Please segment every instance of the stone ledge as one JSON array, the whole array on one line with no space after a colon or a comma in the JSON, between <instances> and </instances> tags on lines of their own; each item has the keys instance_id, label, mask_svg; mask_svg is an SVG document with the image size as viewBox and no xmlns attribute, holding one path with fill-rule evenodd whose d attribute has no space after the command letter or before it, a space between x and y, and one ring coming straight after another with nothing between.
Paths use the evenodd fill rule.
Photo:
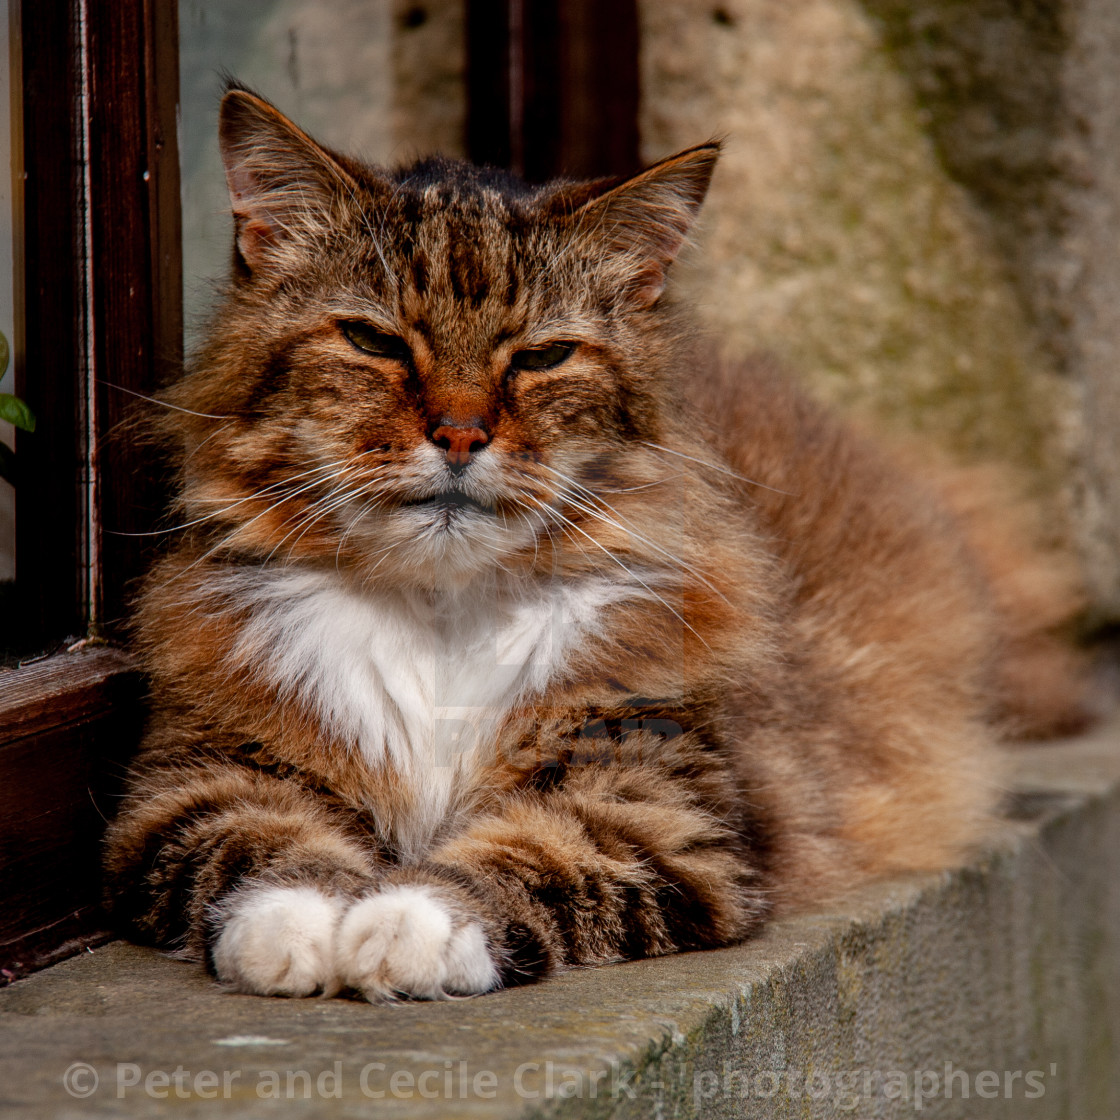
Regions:
<instances>
[{"instance_id":1,"label":"stone ledge","mask_svg":"<svg viewBox=\"0 0 1120 1120\"><path fill-rule=\"evenodd\" d=\"M354 1001L269 1001L220 992L198 969L119 942L73 959L0 991L0 1116L81 1118L113 1116L566 1117L1001 1117L1030 1120L1066 1117L1114 1120L1120 1111L1120 720L1080 741L1016 751L1015 813L988 854L960 871L895 879L851 895L839 906L774 924L762 938L733 949L572 973L547 984L461 1002L372 1007Z\"/></svg>"}]
</instances>

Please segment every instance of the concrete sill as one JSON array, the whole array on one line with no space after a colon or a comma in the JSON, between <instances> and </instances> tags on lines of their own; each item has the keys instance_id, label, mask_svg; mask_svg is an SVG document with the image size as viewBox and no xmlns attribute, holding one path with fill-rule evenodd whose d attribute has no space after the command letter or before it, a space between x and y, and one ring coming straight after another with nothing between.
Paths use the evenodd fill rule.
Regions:
<instances>
[{"instance_id":1,"label":"concrete sill","mask_svg":"<svg viewBox=\"0 0 1120 1120\"><path fill-rule=\"evenodd\" d=\"M762 938L733 949L572 973L547 984L462 1002L374 1007L351 1001L278 1001L221 993L198 969L118 942L65 962L0 991L0 1116L491 1117L1004 1117L1010 1120L1116 1120L1120 1104L1120 720L1076 742L1016 750L1015 812L993 848L972 865L950 873L894 879L848 897L842 905L775 924Z\"/></svg>"}]
</instances>

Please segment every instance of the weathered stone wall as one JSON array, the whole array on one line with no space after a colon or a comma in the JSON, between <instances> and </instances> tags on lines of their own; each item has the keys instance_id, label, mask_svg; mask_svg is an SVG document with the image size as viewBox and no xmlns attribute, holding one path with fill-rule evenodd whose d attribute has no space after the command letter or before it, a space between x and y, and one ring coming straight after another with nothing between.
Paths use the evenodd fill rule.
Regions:
<instances>
[{"instance_id":1,"label":"weathered stone wall","mask_svg":"<svg viewBox=\"0 0 1120 1120\"><path fill-rule=\"evenodd\" d=\"M931 134L943 163L982 209L1023 305L1053 362L1075 389L1079 400L1072 440L1074 458L1071 491L1091 589L1102 614L1120 617L1120 328L1120 74L1115 61L1120 50L1120 8L1106 0L1076 0L1047 4L992 0L963 5L942 0L865 0L867 8L881 18L886 41L928 115Z\"/></svg>"},{"instance_id":2,"label":"weathered stone wall","mask_svg":"<svg viewBox=\"0 0 1120 1120\"><path fill-rule=\"evenodd\" d=\"M1098 618L1120 617L1120 377L1120 258L1116 223L1120 197L1120 10L1102 0L1037 5L995 0L966 4L945 0L731 0L718 6L693 0L669 4L642 0L645 155L654 158L714 134L728 141L692 261L682 280L720 344L730 351L771 350L831 400L874 414L898 429L927 432L963 457L1002 460L1019 467L1054 513L1056 527L1080 546Z\"/></svg>"}]
</instances>

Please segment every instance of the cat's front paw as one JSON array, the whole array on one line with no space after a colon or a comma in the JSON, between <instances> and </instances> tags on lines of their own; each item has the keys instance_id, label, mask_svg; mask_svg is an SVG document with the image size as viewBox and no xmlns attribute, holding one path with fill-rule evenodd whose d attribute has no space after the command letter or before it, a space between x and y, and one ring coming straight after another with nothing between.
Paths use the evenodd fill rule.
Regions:
<instances>
[{"instance_id":1,"label":"cat's front paw","mask_svg":"<svg viewBox=\"0 0 1120 1120\"><path fill-rule=\"evenodd\" d=\"M301 997L320 992L332 994L340 987L335 962L335 934L346 904L312 887L261 887L243 890L226 904L220 933L211 953L217 977L230 988L252 994Z\"/></svg>"},{"instance_id":2,"label":"cat's front paw","mask_svg":"<svg viewBox=\"0 0 1120 1120\"><path fill-rule=\"evenodd\" d=\"M435 999L486 992L498 986L499 974L481 924L461 915L433 887L402 885L385 889L353 904L339 925L336 957L342 982L374 1002L401 996Z\"/></svg>"}]
</instances>

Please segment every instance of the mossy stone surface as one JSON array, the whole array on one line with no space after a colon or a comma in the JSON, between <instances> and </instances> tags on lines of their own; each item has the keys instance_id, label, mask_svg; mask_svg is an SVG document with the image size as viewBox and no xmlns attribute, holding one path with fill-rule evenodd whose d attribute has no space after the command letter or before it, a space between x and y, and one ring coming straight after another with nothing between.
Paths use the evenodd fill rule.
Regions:
<instances>
[{"instance_id":1,"label":"mossy stone surface","mask_svg":"<svg viewBox=\"0 0 1120 1120\"><path fill-rule=\"evenodd\" d=\"M938 154L928 110L922 108L887 41L883 25L855 0L738 0L714 9L696 1L672 4L641 3L644 58L643 144L651 158L717 134L727 142L690 260L677 279L719 345L732 353L771 351L828 400L879 417L896 430L927 433L964 458L1002 460L1024 470L1038 494L1059 495L1069 472L1068 429L1075 419L1076 395L1042 344L984 212Z\"/></svg>"}]
</instances>

